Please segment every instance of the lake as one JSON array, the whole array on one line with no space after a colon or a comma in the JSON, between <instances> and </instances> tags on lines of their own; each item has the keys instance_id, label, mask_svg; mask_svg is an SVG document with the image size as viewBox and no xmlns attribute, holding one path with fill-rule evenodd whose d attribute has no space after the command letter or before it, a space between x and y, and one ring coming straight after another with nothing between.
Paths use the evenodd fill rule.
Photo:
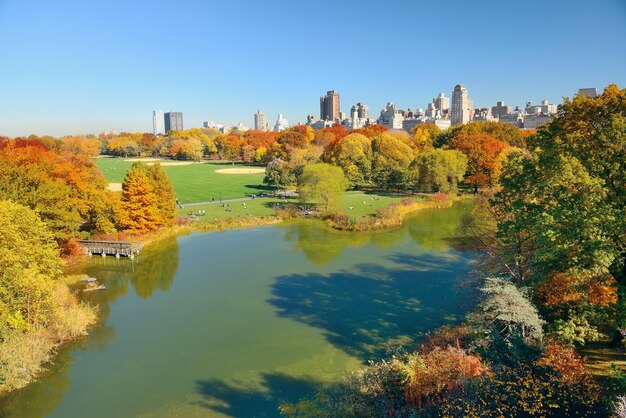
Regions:
<instances>
[{"instance_id":1,"label":"lake","mask_svg":"<svg viewBox=\"0 0 626 418\"><path fill-rule=\"evenodd\" d=\"M461 202L449 209L425 210L408 219L400 229L380 232L352 233L331 230L317 220L295 220L275 226L197 234L168 239L148 248L134 260L94 257L86 264L86 272L106 284L107 290L85 294L85 299L100 307L102 319L87 337L65 346L49 367L49 372L35 383L0 400L0 415L10 417L227 417L275 417L280 401L295 401L371 359L380 359L391 344L415 348L426 333L442 325L459 322L474 305L476 294L472 286L463 285L476 254L457 231L463 217L470 213L472 202Z\"/></svg>"}]
</instances>

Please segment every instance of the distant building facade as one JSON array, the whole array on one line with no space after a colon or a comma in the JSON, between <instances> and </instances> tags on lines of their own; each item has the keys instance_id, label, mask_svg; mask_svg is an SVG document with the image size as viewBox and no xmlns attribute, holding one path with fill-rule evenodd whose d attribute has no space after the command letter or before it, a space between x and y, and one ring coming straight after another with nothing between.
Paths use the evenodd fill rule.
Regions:
<instances>
[{"instance_id":1,"label":"distant building facade","mask_svg":"<svg viewBox=\"0 0 626 418\"><path fill-rule=\"evenodd\" d=\"M369 117L369 107L361 102L358 102L357 104L351 107L350 115L349 119L343 119L343 126L347 129L358 129L363 128L370 125L375 122Z\"/></svg>"},{"instance_id":2,"label":"distant building facade","mask_svg":"<svg viewBox=\"0 0 626 418\"><path fill-rule=\"evenodd\" d=\"M153 113L153 131L154 135L165 135L164 115L163 111L159 110L154 110Z\"/></svg>"},{"instance_id":3,"label":"distant building facade","mask_svg":"<svg viewBox=\"0 0 626 418\"><path fill-rule=\"evenodd\" d=\"M276 122L274 126L274 131L279 132L283 131L289 127L289 123L288 122L282 114L279 114Z\"/></svg>"},{"instance_id":4,"label":"distant building facade","mask_svg":"<svg viewBox=\"0 0 626 418\"><path fill-rule=\"evenodd\" d=\"M323 120L335 121L336 119L340 120L341 115L340 106L340 95L336 91L332 90L327 92L326 96L320 96L320 119Z\"/></svg>"},{"instance_id":5,"label":"distant building facade","mask_svg":"<svg viewBox=\"0 0 626 418\"><path fill-rule=\"evenodd\" d=\"M445 97L444 93L440 93L437 97L433 99L433 104L435 109L438 110L443 113L445 111L449 110L450 108L450 99L446 97Z\"/></svg>"},{"instance_id":6,"label":"distant building facade","mask_svg":"<svg viewBox=\"0 0 626 418\"><path fill-rule=\"evenodd\" d=\"M501 101L498 101L496 105L491 107L491 113L495 118L499 118L501 116L509 114L512 110L512 106L505 105L505 103Z\"/></svg>"},{"instance_id":7,"label":"distant building facade","mask_svg":"<svg viewBox=\"0 0 626 418\"><path fill-rule=\"evenodd\" d=\"M386 107L381 112L379 117L376 122L380 125L387 127L389 129L403 129L403 125L404 117L400 111L396 107L392 102L388 102Z\"/></svg>"},{"instance_id":8,"label":"distant building facade","mask_svg":"<svg viewBox=\"0 0 626 418\"><path fill-rule=\"evenodd\" d=\"M451 126L468 123L472 120L473 112L473 101L469 98L467 90L461 83L455 86L452 94L451 115Z\"/></svg>"},{"instance_id":9,"label":"distant building facade","mask_svg":"<svg viewBox=\"0 0 626 418\"><path fill-rule=\"evenodd\" d=\"M183 112L166 112L164 115L165 128L165 132L168 133L171 131L176 131L183 130Z\"/></svg>"},{"instance_id":10,"label":"distant building facade","mask_svg":"<svg viewBox=\"0 0 626 418\"><path fill-rule=\"evenodd\" d=\"M590 97L590 98L594 98L598 96L597 88L593 87L595 88L582 88L578 90L578 94L584 95Z\"/></svg>"},{"instance_id":11,"label":"distant building facade","mask_svg":"<svg viewBox=\"0 0 626 418\"><path fill-rule=\"evenodd\" d=\"M261 110L258 110L256 114L254 116L254 128L255 130L266 131L270 128L269 127L266 121L266 118L264 114Z\"/></svg>"}]
</instances>

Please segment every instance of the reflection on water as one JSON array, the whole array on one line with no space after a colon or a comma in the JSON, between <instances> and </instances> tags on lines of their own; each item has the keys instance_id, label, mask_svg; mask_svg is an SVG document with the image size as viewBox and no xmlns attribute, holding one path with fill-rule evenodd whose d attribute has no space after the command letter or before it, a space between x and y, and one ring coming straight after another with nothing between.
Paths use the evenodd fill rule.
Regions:
<instances>
[{"instance_id":1,"label":"reflection on water","mask_svg":"<svg viewBox=\"0 0 626 418\"><path fill-rule=\"evenodd\" d=\"M102 319L88 337L65 346L46 375L37 382L0 400L0 415L12 417L205 416L275 416L278 402L298 399L322 383L337 379L341 372L378 357L390 343L414 347L425 333L445 323L458 322L472 305L473 291L458 286L459 279L469 272L474 253L457 231L463 216L469 212L471 203L462 203L450 209L421 211L396 230L365 233L347 233L328 229L321 221L299 220L276 226L170 238L150 247L134 260L95 257L87 263L86 273L101 280L108 289L83 295L85 300L100 307Z\"/></svg>"}]
</instances>

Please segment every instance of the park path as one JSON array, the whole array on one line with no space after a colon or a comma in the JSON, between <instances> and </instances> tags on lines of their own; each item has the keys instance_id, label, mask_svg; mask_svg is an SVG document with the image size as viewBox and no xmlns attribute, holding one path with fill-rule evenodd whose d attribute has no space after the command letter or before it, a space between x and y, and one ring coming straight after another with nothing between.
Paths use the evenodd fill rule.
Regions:
<instances>
[{"instance_id":1,"label":"park path","mask_svg":"<svg viewBox=\"0 0 626 418\"><path fill-rule=\"evenodd\" d=\"M247 201L257 199L273 199L287 197L297 197L297 192L288 192L283 194L271 195L267 195L251 197L247 197L230 199L226 199L211 201L199 202L185 203L181 203L182 207L183 208L203 205L212 204L219 204L226 203Z\"/></svg>"}]
</instances>

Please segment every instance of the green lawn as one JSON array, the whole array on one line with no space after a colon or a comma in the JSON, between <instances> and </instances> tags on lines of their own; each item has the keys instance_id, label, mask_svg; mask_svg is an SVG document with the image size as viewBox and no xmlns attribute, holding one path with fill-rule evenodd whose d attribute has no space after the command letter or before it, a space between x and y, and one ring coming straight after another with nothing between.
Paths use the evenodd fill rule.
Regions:
<instances>
[{"instance_id":1,"label":"green lawn","mask_svg":"<svg viewBox=\"0 0 626 418\"><path fill-rule=\"evenodd\" d=\"M270 191L272 189L263 184L264 173L246 174L227 174L215 173L217 169L232 168L251 168L256 169L260 167L248 167L240 165L235 165L207 163L195 163L191 165L163 166L169 177L180 201L187 203L226 199L238 198ZM99 158L94 160L109 183L121 183L133 162L120 158ZM162 164L169 161L161 161Z\"/></svg>"},{"instance_id":2,"label":"green lawn","mask_svg":"<svg viewBox=\"0 0 626 418\"><path fill-rule=\"evenodd\" d=\"M183 216L191 214L198 215L199 211L204 210L205 212L204 216L199 216L199 221L206 222L212 222L216 219L221 220L229 218L271 216L275 215L274 204L280 202L281 205L290 204L297 204L297 200L293 199L267 198L257 198L239 202L230 202L223 205L218 203L189 206L182 209L177 208L177 216ZM244 209L243 203L246 203L247 209ZM232 211L227 211L228 207Z\"/></svg>"},{"instance_id":3,"label":"green lawn","mask_svg":"<svg viewBox=\"0 0 626 418\"><path fill-rule=\"evenodd\" d=\"M337 205L337 209L344 212L352 219L358 221L361 217L373 215L376 213L376 209L387 206L391 203L399 203L406 196L390 195L385 195L360 192L347 192L340 199Z\"/></svg>"},{"instance_id":4,"label":"green lawn","mask_svg":"<svg viewBox=\"0 0 626 418\"><path fill-rule=\"evenodd\" d=\"M301 206L302 204L296 199L264 198L258 198L245 201L247 209L244 209L243 201L233 202L227 203L232 211L227 211L226 207L218 203L193 206L186 207L182 209L177 209L177 215L182 216L191 214L196 215L203 209L206 214L198 219L203 222L212 222L216 219L220 220L229 218L233 218L249 216L253 217L262 216L270 216L274 215L274 204L278 202L282 205L290 205ZM368 216L375 215L377 209L402 200L403 196L374 194L359 192L347 192L340 199L336 207L339 210L343 211L350 217L356 220Z\"/></svg>"}]
</instances>

